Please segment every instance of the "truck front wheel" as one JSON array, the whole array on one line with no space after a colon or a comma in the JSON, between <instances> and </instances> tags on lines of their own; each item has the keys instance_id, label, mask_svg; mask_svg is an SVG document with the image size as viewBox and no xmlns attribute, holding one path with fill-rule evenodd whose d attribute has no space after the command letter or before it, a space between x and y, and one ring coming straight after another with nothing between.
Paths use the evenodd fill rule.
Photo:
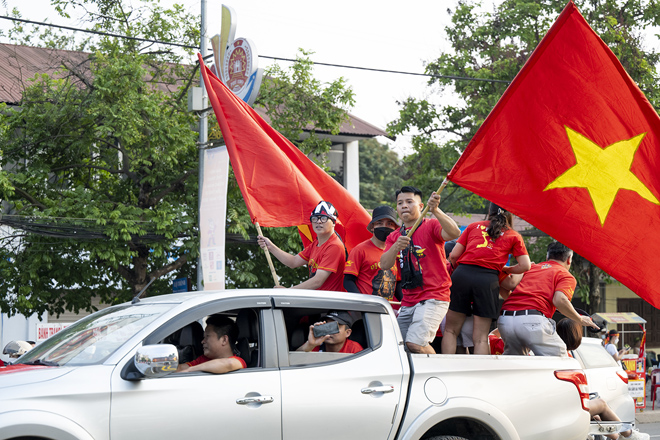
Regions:
<instances>
[{"instance_id":1,"label":"truck front wheel","mask_svg":"<svg viewBox=\"0 0 660 440\"><path fill-rule=\"evenodd\" d=\"M453 436L446 436L442 435L444 436L437 436L431 437L425 440L468 440L463 437Z\"/></svg>"}]
</instances>

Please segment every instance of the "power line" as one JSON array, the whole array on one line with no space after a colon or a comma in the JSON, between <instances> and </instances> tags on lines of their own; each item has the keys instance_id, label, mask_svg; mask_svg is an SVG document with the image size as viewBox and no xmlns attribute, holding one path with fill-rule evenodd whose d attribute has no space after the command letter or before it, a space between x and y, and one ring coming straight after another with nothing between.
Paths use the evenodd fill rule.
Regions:
<instances>
[{"instance_id":1,"label":"power line","mask_svg":"<svg viewBox=\"0 0 660 440\"><path fill-rule=\"evenodd\" d=\"M16 21L24 23L46 26L75 31L119 38L147 42L162 44L192 49L197 49L193 46L169 42L161 42L163 41L128 36L104 32L59 25L43 22L39 22L6 16L0 16L0 19L6 19L12 21Z\"/></svg>"},{"instance_id":2,"label":"power line","mask_svg":"<svg viewBox=\"0 0 660 440\"><path fill-rule=\"evenodd\" d=\"M1 19L37 25L52 27L80 32L125 39L180 47L188 49L198 49L195 46L163 41L129 36L66 26L17 18L8 16L0 16ZM446 79L465 81L473 81L510 84L510 81L504 80L464 77L445 75L440 75L411 72L383 69L327 63L317 62L311 62L315 65L342 68L370 71L382 73L388 73ZM259 55L260 59L261 58L291 62L298 62L297 59Z\"/></svg>"}]
</instances>

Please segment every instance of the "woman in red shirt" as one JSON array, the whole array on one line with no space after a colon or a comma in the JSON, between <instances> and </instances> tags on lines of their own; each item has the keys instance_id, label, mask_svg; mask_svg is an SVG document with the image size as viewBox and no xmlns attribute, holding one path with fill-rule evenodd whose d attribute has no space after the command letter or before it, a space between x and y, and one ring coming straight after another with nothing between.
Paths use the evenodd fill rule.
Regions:
<instances>
[{"instance_id":1,"label":"woman in red shirt","mask_svg":"<svg viewBox=\"0 0 660 440\"><path fill-rule=\"evenodd\" d=\"M453 354L456 349L456 337L460 332L466 317L470 315L474 316L473 340L475 354L489 354L488 333L493 319L497 319L499 312L498 296L499 292L499 276L501 272L508 274L520 274L528 270L531 265L524 242L520 234L513 230L513 215L491 202L487 220L470 224L459 238L449 257L449 261L455 269L452 274L451 298L442 345L442 353ZM511 253L519 264L505 267Z\"/></svg>"}]
</instances>

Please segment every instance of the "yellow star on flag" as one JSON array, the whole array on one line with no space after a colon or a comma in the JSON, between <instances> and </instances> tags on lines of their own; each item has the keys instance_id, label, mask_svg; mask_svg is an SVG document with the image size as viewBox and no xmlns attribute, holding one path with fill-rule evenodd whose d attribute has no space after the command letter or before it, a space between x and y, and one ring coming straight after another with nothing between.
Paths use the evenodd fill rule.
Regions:
<instances>
[{"instance_id":1,"label":"yellow star on flag","mask_svg":"<svg viewBox=\"0 0 660 440\"><path fill-rule=\"evenodd\" d=\"M639 134L630 139L616 142L606 147L602 148L581 134L565 126L570 143L576 156L577 164L559 176L546 187L544 191L559 188L565 188L582 187L587 188L602 227L619 190L624 189L635 192L643 198L655 204L660 204L658 200L645 185L631 171L632 162L636 151L646 133Z\"/></svg>"}]
</instances>

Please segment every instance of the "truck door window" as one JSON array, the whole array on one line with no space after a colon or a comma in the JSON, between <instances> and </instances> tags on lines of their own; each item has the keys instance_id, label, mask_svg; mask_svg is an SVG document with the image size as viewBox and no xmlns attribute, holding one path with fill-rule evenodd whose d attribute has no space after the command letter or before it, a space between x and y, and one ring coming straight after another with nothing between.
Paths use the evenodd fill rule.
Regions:
<instances>
[{"instance_id":1,"label":"truck door window","mask_svg":"<svg viewBox=\"0 0 660 440\"><path fill-rule=\"evenodd\" d=\"M348 352L330 352L328 349L324 350L325 345L315 347L314 351L298 351L308 340L311 325L325 320L324 316L333 311L343 313L349 311L319 309L287 308L282 310L286 328L289 347L289 366L297 366L343 360L355 356L362 355L371 348L369 334L368 322L381 322L377 320L369 320L365 319L368 314L350 311L352 316L356 318L350 328L350 334L342 346L342 350ZM357 343L362 349L357 352L358 348ZM305 348L310 348L309 343ZM344 336L340 335L339 340ZM338 324L341 318L337 320Z\"/></svg>"},{"instance_id":2,"label":"truck door window","mask_svg":"<svg viewBox=\"0 0 660 440\"><path fill-rule=\"evenodd\" d=\"M249 308L219 312L218 314L228 317L236 322L239 332L236 344L238 354L246 363L248 369L260 366L260 327L258 310ZM189 362L203 355L202 341L205 327L201 322L205 322L205 316L196 320L187 323L182 327L177 329L162 340L161 343L175 345L179 353L179 363Z\"/></svg>"}]
</instances>

